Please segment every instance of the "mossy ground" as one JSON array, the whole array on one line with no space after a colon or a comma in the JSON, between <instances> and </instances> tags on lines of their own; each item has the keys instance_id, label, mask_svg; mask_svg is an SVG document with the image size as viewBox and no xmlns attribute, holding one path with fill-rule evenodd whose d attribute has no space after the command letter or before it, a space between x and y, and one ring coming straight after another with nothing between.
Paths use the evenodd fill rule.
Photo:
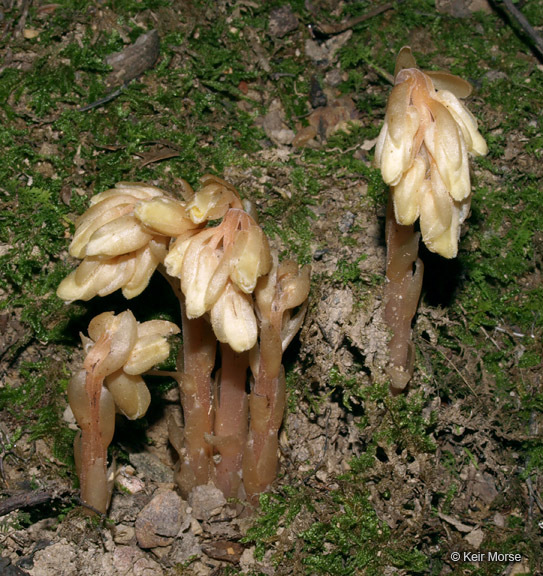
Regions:
<instances>
[{"instance_id":1,"label":"mossy ground","mask_svg":"<svg viewBox=\"0 0 543 576\"><path fill-rule=\"evenodd\" d=\"M180 177L194 185L204 172L228 177L257 205L264 228L283 253L314 264L312 301L298 353L287 356L291 414L303 415L326 439L323 459L339 441L330 439L330 408L339 419L338 435L346 439L345 466L318 476L319 462L309 461L303 474L287 459L275 492L262 496L261 509L242 541L255 552L254 574L502 574L510 567L501 563L451 562L451 551L475 550L521 553L514 572L541 573L543 528L543 393L541 337L543 322L542 116L543 67L524 36L499 10L457 18L437 11L432 1L403 2L352 29L352 35L328 64L309 58L304 49L307 40L323 44L332 37L319 33L319 24L357 17L374 3L315 1L310 12L304 2L175 2L160 0L87 2L67 0L55 5L15 2L3 10L0 85L0 323L3 495L27 486L21 456L33 464L34 482L42 486L62 476L70 486L75 477L69 449L73 433L61 419L66 403L65 388L79 333L95 310L124 306L120 299L66 306L55 297L56 286L74 265L66 254L75 219L85 210L90 196L124 180L150 181L174 193ZM353 325L381 295L384 265L358 241L368 230L362 215L381 232L386 191L364 145L378 134L390 88L381 71L391 74L398 49L409 43L421 68L448 69L476 86L469 104L490 147L488 157L473 162L474 201L457 260L447 263L423 251L426 273L423 301L414 329L417 356L415 377L408 395L391 399L385 383L369 384L368 368L356 337L340 335L334 354L324 362L310 334L319 313L319 302L331 292L355 297L352 310L338 325ZM313 75L320 83L333 68L340 73L334 90L354 99L360 122L311 148L277 147L259 123L273 100L281 101L285 125L296 132L306 124ZM127 85L112 101L84 112L79 110L112 92L104 58L154 27L161 36L160 58L154 67ZM271 10L289 4L299 20L298 27L281 39L268 33ZM535 28L543 26L542 2L525 1L521 8ZM315 226L325 218L334 223L331 235L318 235ZM138 301L139 319L155 313L144 299ZM35 457L35 443L44 440L53 448ZM18 527L11 521L1 525L7 534ZM34 520L21 512L20 522L28 527ZM355 219L346 226L342 219L348 211ZM222 567L224 573L237 573L238 567ZM349 365L334 360L349 356Z\"/></svg>"}]
</instances>

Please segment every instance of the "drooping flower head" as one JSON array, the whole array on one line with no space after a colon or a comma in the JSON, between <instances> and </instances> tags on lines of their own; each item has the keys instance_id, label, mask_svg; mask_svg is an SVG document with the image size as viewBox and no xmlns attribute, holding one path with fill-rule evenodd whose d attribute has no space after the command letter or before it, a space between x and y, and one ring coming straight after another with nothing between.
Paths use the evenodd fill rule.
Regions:
<instances>
[{"instance_id":1,"label":"drooping flower head","mask_svg":"<svg viewBox=\"0 0 543 576\"><path fill-rule=\"evenodd\" d=\"M153 320L141 323L137 322L131 311L129 310L116 315L112 312L105 312L93 318L89 325L88 336L81 335L84 351L88 358L94 358L86 361L85 368L88 372L99 356L99 368L93 367L96 374L104 379L105 387L113 399L116 410L130 419L140 418L146 412L151 398L146 385L141 375L163 361L168 357L170 349L167 337L180 331L174 323L161 320ZM68 390L70 404L77 418L80 407L86 406L85 391L85 369L71 380ZM78 400L78 394L83 396Z\"/></svg>"},{"instance_id":2,"label":"drooping flower head","mask_svg":"<svg viewBox=\"0 0 543 576\"><path fill-rule=\"evenodd\" d=\"M271 259L268 242L262 230L249 214L239 208L228 208L220 225L201 230L196 234L188 233L178 238L173 244L165 261L168 273L181 279L181 289L185 297L186 314L190 318L197 318L209 312L214 331L219 341L227 343L236 351L248 350L256 343L257 327L251 295L259 278L271 269Z\"/></svg>"},{"instance_id":3,"label":"drooping flower head","mask_svg":"<svg viewBox=\"0 0 543 576\"><path fill-rule=\"evenodd\" d=\"M69 251L71 256L83 259L78 268L62 281L56 294L65 301L88 300L97 295L104 296L120 289L128 300L138 295L144 290L156 268L165 258L170 237L198 227L190 219L185 210L184 203L167 196L165 192L156 187L137 183L119 183L112 189L98 194L91 199L91 206L76 222L76 230Z\"/></svg>"},{"instance_id":4,"label":"drooping flower head","mask_svg":"<svg viewBox=\"0 0 543 576\"><path fill-rule=\"evenodd\" d=\"M461 222L467 217L471 200L471 188L468 155L485 155L488 151L486 143L477 128L477 121L460 100L472 93L470 84L458 77L445 72L424 72L419 70L409 48L404 46L398 55L395 73L395 85L389 98L384 124L376 144L375 163L381 170L384 181L391 186L396 221L402 225L411 225L419 218L423 240L429 249L448 258L456 257Z\"/></svg>"}]
</instances>

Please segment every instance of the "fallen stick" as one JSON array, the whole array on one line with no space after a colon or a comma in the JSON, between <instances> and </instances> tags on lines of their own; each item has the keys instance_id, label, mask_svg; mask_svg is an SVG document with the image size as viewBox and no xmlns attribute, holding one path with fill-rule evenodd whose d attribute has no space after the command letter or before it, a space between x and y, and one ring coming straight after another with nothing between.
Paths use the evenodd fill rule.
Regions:
<instances>
[{"instance_id":1,"label":"fallen stick","mask_svg":"<svg viewBox=\"0 0 543 576\"><path fill-rule=\"evenodd\" d=\"M522 12L515 6L511 0L502 0L500 1L494 0L493 3L497 8L502 8L510 18L515 21L522 30L529 38L533 43L533 47L537 53L539 59L543 61L543 40L541 37L531 25Z\"/></svg>"},{"instance_id":2,"label":"fallen stick","mask_svg":"<svg viewBox=\"0 0 543 576\"><path fill-rule=\"evenodd\" d=\"M50 501L62 498L64 494L69 494L72 492L68 490L61 491L53 490L40 490L38 491L28 491L16 493L0 502L0 517L16 510L35 507Z\"/></svg>"}]
</instances>

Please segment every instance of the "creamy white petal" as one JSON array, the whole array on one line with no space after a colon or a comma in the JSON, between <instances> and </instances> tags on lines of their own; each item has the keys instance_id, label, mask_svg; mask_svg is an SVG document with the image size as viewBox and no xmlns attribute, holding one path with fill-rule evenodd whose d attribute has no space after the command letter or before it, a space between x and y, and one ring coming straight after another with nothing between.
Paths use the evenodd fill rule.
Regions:
<instances>
[{"instance_id":1,"label":"creamy white petal","mask_svg":"<svg viewBox=\"0 0 543 576\"><path fill-rule=\"evenodd\" d=\"M138 375L131 375L126 373L121 369L106 377L105 384L113 398L117 411L132 420L142 417L146 413L151 401L151 397L148 389L142 377Z\"/></svg>"},{"instance_id":2,"label":"creamy white petal","mask_svg":"<svg viewBox=\"0 0 543 576\"><path fill-rule=\"evenodd\" d=\"M484 139L478 130L478 124L476 119L466 107L449 91L443 90L437 92L435 96L449 111L455 119L464 137L468 151L475 155L480 155L485 156L488 152L488 147Z\"/></svg>"},{"instance_id":3,"label":"creamy white petal","mask_svg":"<svg viewBox=\"0 0 543 576\"><path fill-rule=\"evenodd\" d=\"M399 183L392 188L392 195L396 220L400 225L411 225L416 221L420 213L420 206L422 191L422 186L425 179L427 170L426 161L421 157L417 155L411 167L403 176Z\"/></svg>"},{"instance_id":4,"label":"creamy white petal","mask_svg":"<svg viewBox=\"0 0 543 576\"><path fill-rule=\"evenodd\" d=\"M458 219L458 209L454 208L453 215L450 227L441 234L433 237L425 243L428 249L446 258L454 258L457 256L459 235L460 231Z\"/></svg>"},{"instance_id":5,"label":"creamy white petal","mask_svg":"<svg viewBox=\"0 0 543 576\"><path fill-rule=\"evenodd\" d=\"M152 239L152 235L144 231L139 220L132 215L124 215L106 224L94 232L87 245L86 253L88 256L99 255L115 256L128 253L137 250L145 245Z\"/></svg>"},{"instance_id":6,"label":"creamy white petal","mask_svg":"<svg viewBox=\"0 0 543 576\"><path fill-rule=\"evenodd\" d=\"M246 230L241 230L236 236L234 243L232 254L232 271L230 275L233 282L245 293L253 293L258 279L261 275L268 273L271 267L271 259L268 242L264 233L260 227L255 225Z\"/></svg>"},{"instance_id":7,"label":"creamy white petal","mask_svg":"<svg viewBox=\"0 0 543 576\"><path fill-rule=\"evenodd\" d=\"M184 203L172 198L163 197L159 197L147 201L138 203L135 208L135 216L147 227L153 231L162 235L176 237L196 227L190 219Z\"/></svg>"},{"instance_id":8,"label":"creamy white petal","mask_svg":"<svg viewBox=\"0 0 543 576\"><path fill-rule=\"evenodd\" d=\"M169 321L157 319L139 323L137 329L138 339L158 335L164 337L180 333L180 328L174 323Z\"/></svg>"},{"instance_id":9,"label":"creamy white petal","mask_svg":"<svg viewBox=\"0 0 543 576\"><path fill-rule=\"evenodd\" d=\"M128 359L123 368L127 374L141 374L148 371L154 366L161 363L168 358L170 350L168 342L164 337L158 334L138 338L132 350Z\"/></svg>"},{"instance_id":10,"label":"creamy white petal","mask_svg":"<svg viewBox=\"0 0 543 576\"><path fill-rule=\"evenodd\" d=\"M208 311L206 305L206 292L210 282L221 261L221 253L207 245L197 241L197 237L188 247L183 258L183 264L181 272L181 289L185 295L186 313L189 318L196 318Z\"/></svg>"},{"instance_id":11,"label":"creamy white petal","mask_svg":"<svg viewBox=\"0 0 543 576\"><path fill-rule=\"evenodd\" d=\"M156 258L152 248L148 245L135 252L133 257L134 263L134 273L123 283L122 290L123 296L128 299L133 298L141 294L148 284L152 275L161 261Z\"/></svg>"},{"instance_id":12,"label":"creamy white petal","mask_svg":"<svg viewBox=\"0 0 543 576\"><path fill-rule=\"evenodd\" d=\"M434 101L429 106L434 118L432 130L428 131L429 138L424 140L427 148L433 157L444 184L453 199L460 201L467 197L471 190L467 152L466 146L459 127L450 113L442 104Z\"/></svg>"},{"instance_id":13,"label":"creamy white petal","mask_svg":"<svg viewBox=\"0 0 543 576\"><path fill-rule=\"evenodd\" d=\"M234 351L239 352L250 350L257 342L257 325L251 298L239 290L232 284L228 285L211 310L210 314L212 326L217 339L221 342L229 344Z\"/></svg>"},{"instance_id":14,"label":"creamy white petal","mask_svg":"<svg viewBox=\"0 0 543 576\"><path fill-rule=\"evenodd\" d=\"M84 258L87 254L87 246L93 234L103 226L116 219L130 213L134 207L131 203L124 202L108 207L103 207L99 205L94 206L87 211L83 215L76 223L76 230L69 249L70 255L77 258ZM116 200L119 198L114 198L111 200Z\"/></svg>"},{"instance_id":15,"label":"creamy white petal","mask_svg":"<svg viewBox=\"0 0 543 576\"><path fill-rule=\"evenodd\" d=\"M427 188L421 199L420 212L420 226L423 240L427 245L435 239L443 234L451 225L453 214L453 202L439 177L437 170L433 170L432 175L432 185Z\"/></svg>"}]
</instances>

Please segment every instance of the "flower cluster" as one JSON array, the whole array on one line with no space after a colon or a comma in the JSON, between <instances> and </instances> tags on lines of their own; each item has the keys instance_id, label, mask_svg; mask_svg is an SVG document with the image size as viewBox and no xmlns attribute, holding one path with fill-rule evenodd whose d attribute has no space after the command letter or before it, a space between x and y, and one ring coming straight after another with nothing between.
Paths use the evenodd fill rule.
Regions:
<instances>
[{"instance_id":1,"label":"flower cluster","mask_svg":"<svg viewBox=\"0 0 543 576\"><path fill-rule=\"evenodd\" d=\"M144 415L150 403L150 393L141 375L157 364L165 360L169 354L168 336L179 332L179 328L171 322L156 320L138 323L130 310L116 316L111 312L102 313L91 321L88 328L88 337L81 335L85 356L83 368L74 374L68 385L68 401L81 431L75 442L75 459L81 483L82 499L91 507L101 512L106 512L112 486L107 473L107 448L113 438L116 411L133 420Z\"/></svg>"},{"instance_id":2,"label":"flower cluster","mask_svg":"<svg viewBox=\"0 0 543 576\"><path fill-rule=\"evenodd\" d=\"M477 121L458 98L468 97L472 87L462 79L444 72L423 72L418 69L409 48L403 48L398 57L395 76L395 84L389 99L384 124L376 144L375 163L380 169L385 182L391 186L396 221L402 225L411 225L419 218L423 240L430 250L448 258L456 257L461 224L468 215L471 199L471 188L469 171L468 154L483 155L487 154L487 146L477 127Z\"/></svg>"},{"instance_id":3,"label":"flower cluster","mask_svg":"<svg viewBox=\"0 0 543 576\"><path fill-rule=\"evenodd\" d=\"M93 196L91 206L76 222L76 231L69 250L71 256L83 259L77 269L61 282L57 291L60 298L67 301L80 300L89 300L97 295L107 296L120 288L127 299L137 296L144 290L155 270L167 254L168 235L164 230L167 226L163 224L158 230L144 225L136 212L165 211L171 219L175 216L178 231L180 222L189 229L196 226L185 216L182 204L166 197L163 191L155 187L134 183L118 183L115 188Z\"/></svg>"},{"instance_id":4,"label":"flower cluster","mask_svg":"<svg viewBox=\"0 0 543 576\"><path fill-rule=\"evenodd\" d=\"M127 299L142 293L157 267L171 281L180 300L183 329L183 359L175 376L180 386L184 425L182 433L170 432L170 439L181 457L176 478L184 496L195 486L213 481L229 496L243 496L242 457L250 452L250 495L268 486L275 476L277 453L272 454L283 413L285 391L281 363L282 351L300 327L309 290L309 268L300 271L295 263L274 264L267 238L257 222L250 205L242 201L234 187L218 177L206 175L197 194L183 181L184 200L176 199L156 187L124 182L92 199L90 208L78 219L69 254L83 261L60 285L57 294L65 300L85 300L121 289ZM113 433L113 416L116 410L132 419L143 416L151 398L141 374L168 356L169 347L165 337L180 331L175 325L157 320L139 324L129 310L117 316L107 312L95 318L89 326L89 337L81 337L87 356L83 370L73 376L68 397L84 438L93 438L91 443L83 441L76 449L84 499L98 509L104 510L103 495L109 494L105 474L106 450ZM256 413L252 427L262 434L251 433L251 441L258 449L246 452L245 446L249 433L248 409L252 405ZM250 403L246 388L251 356L255 402ZM264 451L261 440L272 435L275 439ZM276 406L266 416L256 406ZM263 469L275 471L264 479L258 476ZM94 488L88 489L90 475Z\"/></svg>"},{"instance_id":5,"label":"flower cluster","mask_svg":"<svg viewBox=\"0 0 543 576\"><path fill-rule=\"evenodd\" d=\"M248 213L238 208L229 208L220 224L206 229L187 238L180 238L174 244L165 260L168 275L180 278L182 291L185 296L186 313L189 318L197 318L209 312L214 331L219 341L228 344L237 352L248 350L255 346L257 335L257 324L251 296L258 278L270 270L271 260L268 242L262 230Z\"/></svg>"}]
</instances>

